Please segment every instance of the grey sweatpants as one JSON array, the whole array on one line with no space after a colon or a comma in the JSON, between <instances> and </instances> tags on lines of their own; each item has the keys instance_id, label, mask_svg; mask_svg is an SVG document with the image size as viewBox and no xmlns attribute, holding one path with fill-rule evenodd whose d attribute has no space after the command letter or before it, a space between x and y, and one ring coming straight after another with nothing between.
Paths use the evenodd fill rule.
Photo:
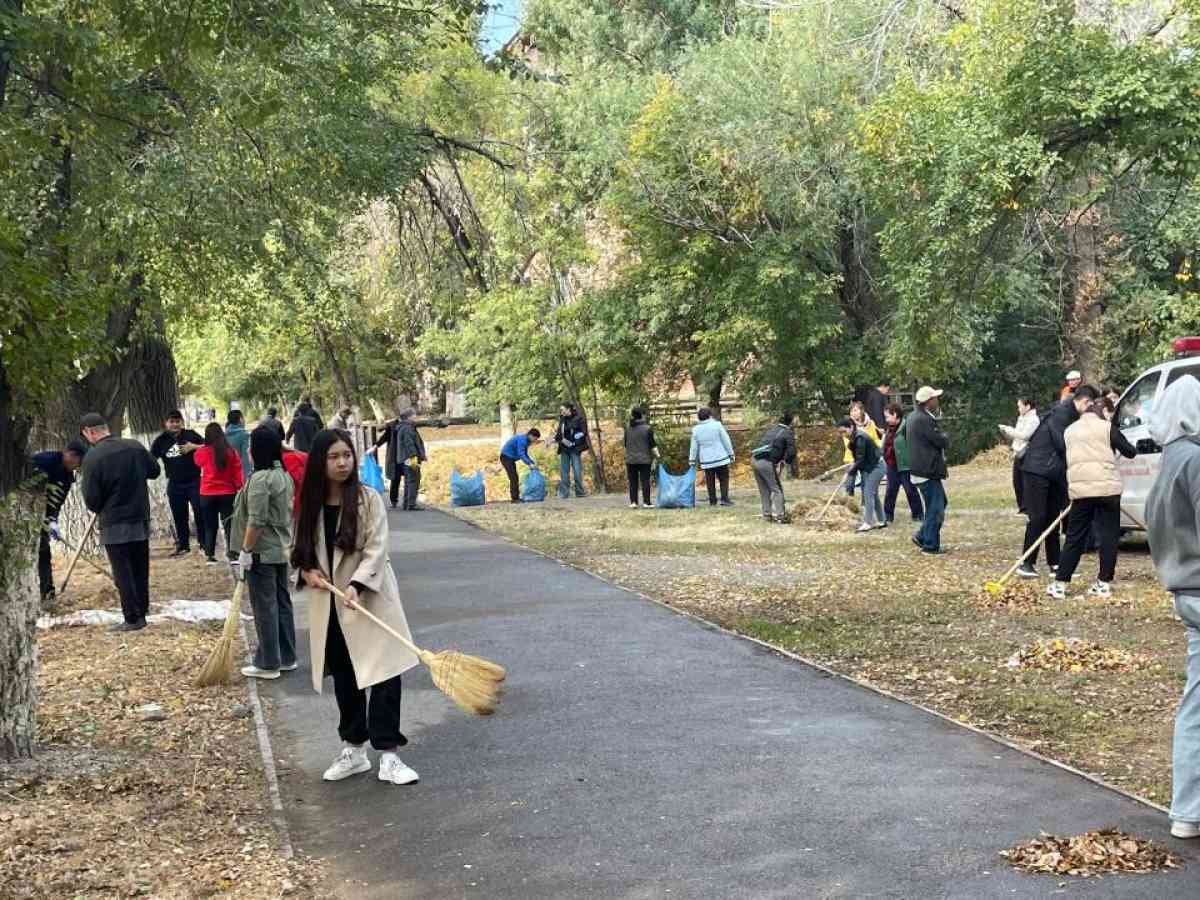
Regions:
<instances>
[{"instance_id":1,"label":"grey sweatpants","mask_svg":"<svg viewBox=\"0 0 1200 900\"><path fill-rule=\"evenodd\" d=\"M768 459L754 459L752 465L760 496L763 517L770 516L783 517L786 511L784 495L775 464Z\"/></svg>"}]
</instances>

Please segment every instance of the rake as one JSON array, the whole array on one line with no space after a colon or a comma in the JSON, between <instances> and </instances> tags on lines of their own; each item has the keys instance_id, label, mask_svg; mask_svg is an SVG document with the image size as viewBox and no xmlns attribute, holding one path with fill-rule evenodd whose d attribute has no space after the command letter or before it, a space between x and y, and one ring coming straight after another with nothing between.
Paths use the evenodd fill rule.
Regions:
<instances>
[{"instance_id":1,"label":"rake","mask_svg":"<svg viewBox=\"0 0 1200 900\"><path fill-rule=\"evenodd\" d=\"M83 552L84 547L86 544L95 527L97 519L97 514L93 513L89 519L79 545L74 551L63 579L62 583L57 592L59 599L64 595L71 576Z\"/></svg>"},{"instance_id":2,"label":"rake","mask_svg":"<svg viewBox=\"0 0 1200 900\"><path fill-rule=\"evenodd\" d=\"M1072 504L1068 505L1041 535L1034 544L1029 547L1022 555L998 581L989 581L984 583L984 589L993 594L999 594L1003 589L1005 583L1010 579L1017 569L1045 541L1048 536L1062 521L1069 514Z\"/></svg>"},{"instance_id":3,"label":"rake","mask_svg":"<svg viewBox=\"0 0 1200 900\"><path fill-rule=\"evenodd\" d=\"M225 683L232 676L235 665L235 642L240 623L240 611L245 585L243 581L238 581L227 615L220 638L197 676L196 683L200 688Z\"/></svg>"},{"instance_id":4,"label":"rake","mask_svg":"<svg viewBox=\"0 0 1200 900\"><path fill-rule=\"evenodd\" d=\"M499 697L499 687L507 675L504 667L482 658L454 651L433 652L419 648L403 635L357 603L347 603L351 608L362 614L413 652L429 669L435 686L466 712L481 716L494 713ZM321 586L346 602L349 598L344 592L326 581Z\"/></svg>"},{"instance_id":5,"label":"rake","mask_svg":"<svg viewBox=\"0 0 1200 900\"><path fill-rule=\"evenodd\" d=\"M843 489L842 483L839 483L831 494L829 498L818 517L813 521L818 522L823 521L828 510L837 496Z\"/></svg>"},{"instance_id":6,"label":"rake","mask_svg":"<svg viewBox=\"0 0 1200 900\"><path fill-rule=\"evenodd\" d=\"M96 571L105 576L115 585L115 579L110 571L99 564L86 555L82 555L75 558L81 558ZM69 542L64 539L60 538L59 542L63 544L66 548L76 554L82 554L81 548L76 548ZM65 590L66 582L64 581L63 589Z\"/></svg>"}]
</instances>

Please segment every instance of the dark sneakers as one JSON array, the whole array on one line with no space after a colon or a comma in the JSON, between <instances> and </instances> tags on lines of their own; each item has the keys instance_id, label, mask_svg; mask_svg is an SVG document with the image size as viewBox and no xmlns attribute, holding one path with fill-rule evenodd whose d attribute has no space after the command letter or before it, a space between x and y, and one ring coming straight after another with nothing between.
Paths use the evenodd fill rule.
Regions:
<instances>
[{"instance_id":1,"label":"dark sneakers","mask_svg":"<svg viewBox=\"0 0 1200 900\"><path fill-rule=\"evenodd\" d=\"M177 548L174 552L169 555L168 559L175 559L190 555L190 548Z\"/></svg>"},{"instance_id":2,"label":"dark sneakers","mask_svg":"<svg viewBox=\"0 0 1200 900\"><path fill-rule=\"evenodd\" d=\"M147 626L147 622L143 619L136 622L121 622L109 627L109 632L120 633L129 632L142 630Z\"/></svg>"}]
</instances>

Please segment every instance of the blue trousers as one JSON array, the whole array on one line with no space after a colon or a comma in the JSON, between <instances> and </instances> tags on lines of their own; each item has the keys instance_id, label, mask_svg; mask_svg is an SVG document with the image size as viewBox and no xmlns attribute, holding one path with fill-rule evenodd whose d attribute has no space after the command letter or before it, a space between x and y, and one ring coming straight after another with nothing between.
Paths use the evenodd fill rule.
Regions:
<instances>
[{"instance_id":1,"label":"blue trousers","mask_svg":"<svg viewBox=\"0 0 1200 900\"><path fill-rule=\"evenodd\" d=\"M582 497L586 495L583 483L581 452L564 452L559 454L560 472L560 481L558 489L558 497L565 499L569 496L570 492L571 473L574 472L575 490L575 497Z\"/></svg>"},{"instance_id":2,"label":"blue trousers","mask_svg":"<svg viewBox=\"0 0 1200 900\"><path fill-rule=\"evenodd\" d=\"M940 533L944 522L947 499L941 479L930 479L916 485L924 502L925 514L921 527L916 533L917 540L924 549L937 551L941 548Z\"/></svg>"}]
</instances>

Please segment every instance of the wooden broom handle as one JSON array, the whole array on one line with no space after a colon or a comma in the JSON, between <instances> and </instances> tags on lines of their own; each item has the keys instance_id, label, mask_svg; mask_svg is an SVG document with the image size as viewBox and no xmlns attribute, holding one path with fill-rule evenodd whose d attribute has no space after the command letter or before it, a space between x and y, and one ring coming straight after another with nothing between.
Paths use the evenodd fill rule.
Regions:
<instances>
[{"instance_id":1,"label":"wooden broom handle","mask_svg":"<svg viewBox=\"0 0 1200 900\"><path fill-rule=\"evenodd\" d=\"M97 514L93 513L90 518L78 548L74 551L62 583L58 591L59 596L65 593L69 580L81 554L85 545L93 530L97 519Z\"/></svg>"},{"instance_id":2,"label":"wooden broom handle","mask_svg":"<svg viewBox=\"0 0 1200 900\"><path fill-rule=\"evenodd\" d=\"M361 613L404 645L412 652L423 659L426 652L421 649L400 633L370 612L363 606L352 602L351 608ZM331 583L322 579L323 587L331 592L344 601L348 600L348 595Z\"/></svg>"},{"instance_id":3,"label":"wooden broom handle","mask_svg":"<svg viewBox=\"0 0 1200 900\"><path fill-rule=\"evenodd\" d=\"M1048 536L1061 522L1069 513L1072 507L1073 503L1068 503L1068 505L1041 535L1034 544L1030 546L1005 574L1001 578L998 583L1002 584L1008 580L1020 565L1045 541Z\"/></svg>"}]
</instances>

